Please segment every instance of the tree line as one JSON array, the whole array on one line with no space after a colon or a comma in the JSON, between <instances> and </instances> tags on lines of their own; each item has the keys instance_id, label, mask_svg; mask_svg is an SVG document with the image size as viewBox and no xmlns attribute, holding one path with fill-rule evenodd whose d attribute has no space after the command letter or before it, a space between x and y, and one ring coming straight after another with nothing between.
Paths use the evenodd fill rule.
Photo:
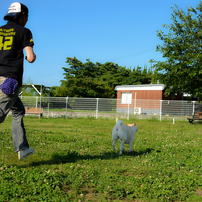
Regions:
<instances>
[{"instance_id":1,"label":"tree line","mask_svg":"<svg viewBox=\"0 0 202 202\"><path fill-rule=\"evenodd\" d=\"M143 84L147 84L151 83L152 77L154 78L155 73L145 67L145 68L138 67L129 69L125 67L120 66L111 62L107 62L103 64L98 62L94 63L88 59L84 63L79 60L76 57L72 58L68 56L66 62L69 67L63 67L64 73L64 80L61 81L61 87L51 87L51 96L61 97L65 96L74 97L88 97L111 98L117 98L117 93L114 88L118 85L130 85Z\"/></svg>"}]
</instances>

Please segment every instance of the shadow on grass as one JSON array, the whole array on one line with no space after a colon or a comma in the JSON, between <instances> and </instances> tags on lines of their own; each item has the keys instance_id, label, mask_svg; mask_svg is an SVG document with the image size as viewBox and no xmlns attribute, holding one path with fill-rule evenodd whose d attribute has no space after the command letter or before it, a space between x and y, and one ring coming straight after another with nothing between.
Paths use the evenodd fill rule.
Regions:
<instances>
[{"instance_id":1,"label":"shadow on grass","mask_svg":"<svg viewBox=\"0 0 202 202\"><path fill-rule=\"evenodd\" d=\"M93 155L85 154L87 155L82 155L75 151L71 152L66 153L68 154L53 153L52 158L51 160L47 160L35 162L33 162L28 166L37 166L44 165L61 164L70 163L74 163L81 160L92 160L97 159L104 160L117 159L123 156L139 156L146 155L152 152L155 149L148 148L148 149L141 151L137 151L139 152L134 151L129 153L125 152L122 153L124 154L120 156L117 152L111 151L113 152L108 152L98 155Z\"/></svg>"},{"instance_id":2,"label":"shadow on grass","mask_svg":"<svg viewBox=\"0 0 202 202\"><path fill-rule=\"evenodd\" d=\"M189 124L198 125L202 125L202 121L200 120L195 120L191 123Z\"/></svg>"}]
</instances>

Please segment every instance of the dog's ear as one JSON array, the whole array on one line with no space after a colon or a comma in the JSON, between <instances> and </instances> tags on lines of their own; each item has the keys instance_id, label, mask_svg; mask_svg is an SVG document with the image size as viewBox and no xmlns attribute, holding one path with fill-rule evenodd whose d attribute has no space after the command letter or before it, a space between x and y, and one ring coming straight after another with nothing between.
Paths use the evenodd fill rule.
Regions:
<instances>
[{"instance_id":1,"label":"dog's ear","mask_svg":"<svg viewBox=\"0 0 202 202\"><path fill-rule=\"evenodd\" d=\"M134 126L136 126L136 123L134 123Z\"/></svg>"},{"instance_id":2,"label":"dog's ear","mask_svg":"<svg viewBox=\"0 0 202 202\"><path fill-rule=\"evenodd\" d=\"M116 118L116 122L118 122L118 118Z\"/></svg>"},{"instance_id":3,"label":"dog's ear","mask_svg":"<svg viewBox=\"0 0 202 202\"><path fill-rule=\"evenodd\" d=\"M126 124L129 126L129 123Z\"/></svg>"}]
</instances>

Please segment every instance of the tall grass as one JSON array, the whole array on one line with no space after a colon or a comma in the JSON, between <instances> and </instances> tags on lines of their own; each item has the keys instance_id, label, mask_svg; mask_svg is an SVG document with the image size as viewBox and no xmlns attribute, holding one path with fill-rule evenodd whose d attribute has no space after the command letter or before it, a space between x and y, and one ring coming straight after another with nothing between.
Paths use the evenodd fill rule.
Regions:
<instances>
[{"instance_id":1,"label":"tall grass","mask_svg":"<svg viewBox=\"0 0 202 202\"><path fill-rule=\"evenodd\" d=\"M116 151L112 151L112 144L111 135L112 129L115 124L115 120L99 119L86 119L82 118L72 119L52 119L25 117L24 121L30 146L35 148L35 154L22 161L18 160L17 155L14 151L12 143L11 128L11 117L8 117L5 122L1 124L0 133L0 176L1 180L0 187L0 201L108 201L197 201L202 201L202 162L201 158L202 154L201 150L202 136L202 123L189 124L188 122L161 122L154 120L133 120L129 122L136 122L139 130L136 134L136 138L133 146L134 150L132 153L123 152L123 155L119 156L118 151L120 147L120 141L116 145ZM125 150L129 149L127 144ZM128 121L123 120L125 124Z\"/></svg>"}]
</instances>

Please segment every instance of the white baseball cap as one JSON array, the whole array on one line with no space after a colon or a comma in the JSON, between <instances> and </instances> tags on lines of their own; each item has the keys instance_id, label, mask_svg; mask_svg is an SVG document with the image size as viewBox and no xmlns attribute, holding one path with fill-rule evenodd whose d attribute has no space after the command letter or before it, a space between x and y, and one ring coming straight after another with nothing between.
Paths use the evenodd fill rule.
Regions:
<instances>
[{"instance_id":1,"label":"white baseball cap","mask_svg":"<svg viewBox=\"0 0 202 202\"><path fill-rule=\"evenodd\" d=\"M17 14L24 12L28 14L28 12L29 12L27 7L23 4L19 2L16 2L12 3L8 9L8 12L4 17L5 20L8 20L15 17Z\"/></svg>"}]
</instances>

